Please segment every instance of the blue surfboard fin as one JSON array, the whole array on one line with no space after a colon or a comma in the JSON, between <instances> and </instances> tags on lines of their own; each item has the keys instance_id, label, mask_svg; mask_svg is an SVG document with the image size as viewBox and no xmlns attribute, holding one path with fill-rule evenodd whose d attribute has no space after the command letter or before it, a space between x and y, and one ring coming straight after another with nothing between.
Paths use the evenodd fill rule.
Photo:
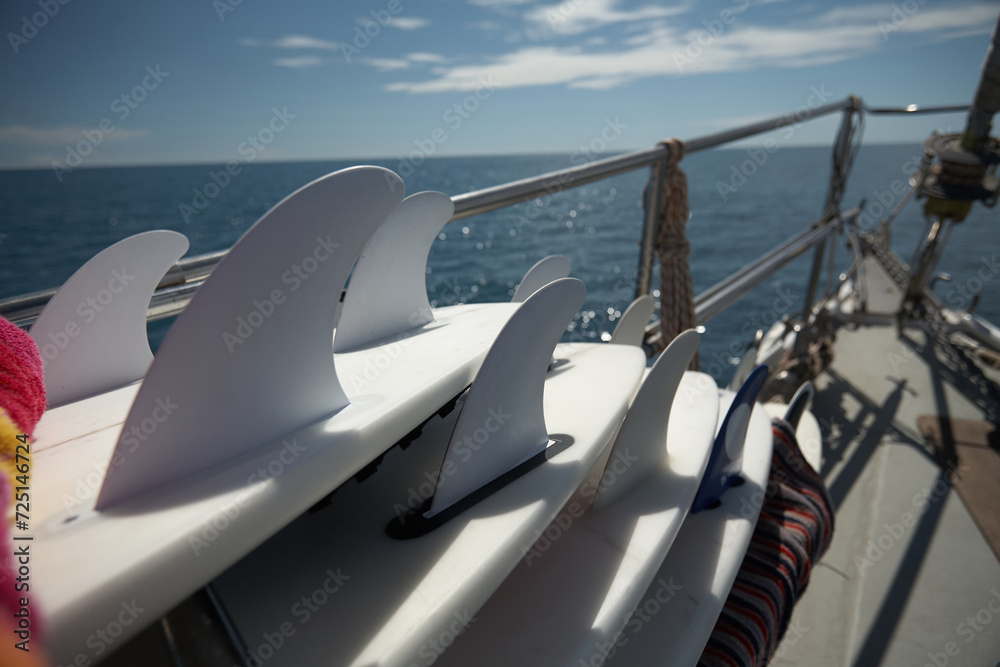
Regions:
<instances>
[{"instance_id":1,"label":"blue surfboard fin","mask_svg":"<svg viewBox=\"0 0 1000 667\"><path fill-rule=\"evenodd\" d=\"M760 365L753 370L737 392L716 436L706 471L696 495L691 511L696 512L709 508L720 498L726 490L740 479L744 442L754 403L768 375L766 365Z\"/></svg>"}]
</instances>

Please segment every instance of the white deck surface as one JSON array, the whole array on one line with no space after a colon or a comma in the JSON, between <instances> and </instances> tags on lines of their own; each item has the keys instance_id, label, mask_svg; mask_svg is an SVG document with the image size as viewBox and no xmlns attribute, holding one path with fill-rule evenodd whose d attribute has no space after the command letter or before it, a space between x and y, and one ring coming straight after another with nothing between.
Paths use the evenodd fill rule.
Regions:
<instances>
[{"instance_id":1,"label":"white deck surface","mask_svg":"<svg viewBox=\"0 0 1000 667\"><path fill-rule=\"evenodd\" d=\"M1000 661L1000 565L955 492L943 484L947 480L917 430L917 417L926 414L977 420L984 419L983 397L940 355L922 351L927 339L921 330L907 328L900 339L895 326L845 326L838 330L833 365L816 380L817 393L812 409L820 423L824 438L823 473L837 509L833 544L813 572L809 587L799 602L787 634L771 665L881 665L994 666ZM878 289L878 271L869 271L869 293L889 293ZM987 369L986 376L997 382L1000 374Z\"/></svg>"}]
</instances>

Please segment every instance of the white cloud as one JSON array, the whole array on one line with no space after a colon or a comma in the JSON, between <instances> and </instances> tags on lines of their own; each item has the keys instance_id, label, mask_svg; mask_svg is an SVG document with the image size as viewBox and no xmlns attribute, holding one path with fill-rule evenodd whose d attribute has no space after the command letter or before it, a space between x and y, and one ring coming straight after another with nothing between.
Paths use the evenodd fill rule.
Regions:
<instances>
[{"instance_id":1,"label":"white cloud","mask_svg":"<svg viewBox=\"0 0 1000 667\"><path fill-rule=\"evenodd\" d=\"M898 23L893 23L893 12L887 12L884 18L889 24L898 25L901 32L923 32L947 29L980 27L984 30L981 34L988 34L997 20L998 8L996 4L991 5L974 5L963 7L953 7L937 9L922 9Z\"/></svg>"},{"instance_id":2,"label":"white cloud","mask_svg":"<svg viewBox=\"0 0 1000 667\"><path fill-rule=\"evenodd\" d=\"M388 24L391 27L403 30L413 30L423 28L430 24L430 20L424 18L412 17L404 17L400 16L391 18Z\"/></svg>"},{"instance_id":3,"label":"white cloud","mask_svg":"<svg viewBox=\"0 0 1000 667\"><path fill-rule=\"evenodd\" d=\"M356 62L373 67L382 72L407 69L414 64L439 64L451 62L446 58L438 54L423 52L415 52L406 55L404 58L359 58ZM432 72L439 73L447 69L442 67L433 67Z\"/></svg>"},{"instance_id":4,"label":"white cloud","mask_svg":"<svg viewBox=\"0 0 1000 667\"><path fill-rule=\"evenodd\" d=\"M281 58L274 59L273 63L275 66L291 68L302 68L316 66L320 65L323 62L321 58L314 56L305 56L301 57Z\"/></svg>"},{"instance_id":5,"label":"white cloud","mask_svg":"<svg viewBox=\"0 0 1000 667\"><path fill-rule=\"evenodd\" d=\"M329 41L303 35L290 34L281 37L275 40L262 40L247 38L241 39L239 43L244 46L259 47L269 47L289 49L314 49L337 50L341 47L337 42Z\"/></svg>"},{"instance_id":6,"label":"white cloud","mask_svg":"<svg viewBox=\"0 0 1000 667\"><path fill-rule=\"evenodd\" d=\"M738 71L762 67L801 67L837 62L874 52L885 44L886 36L872 7L859 7L852 10L836 10L814 19L778 26L749 25L738 21L703 46L694 40L707 33L701 26L689 31L680 31L676 26L654 23L643 32L627 40L617 52L590 53L577 46L562 47L532 45L494 57L480 64L465 64L435 69L436 77L414 81L397 81L386 86L386 90L419 93L475 90L481 78L492 76L501 87L561 85L578 88L607 89L635 79L658 76L674 76L709 72ZM939 38L946 30L958 35L962 29L988 32L996 20L996 7L991 4L974 4L944 9L924 8L897 26L900 32L923 33L930 39ZM621 18L610 0L589 0L596 3L577 27ZM626 13L634 16L651 8L641 8Z\"/></svg>"},{"instance_id":7,"label":"white cloud","mask_svg":"<svg viewBox=\"0 0 1000 667\"><path fill-rule=\"evenodd\" d=\"M630 10L617 9L621 0L566 0L561 3L536 7L525 14L525 20L537 27L550 30L555 33L567 35L577 34L590 30L617 23L643 21L673 16L690 11L686 5L667 7L649 5Z\"/></svg>"},{"instance_id":8,"label":"white cloud","mask_svg":"<svg viewBox=\"0 0 1000 667\"><path fill-rule=\"evenodd\" d=\"M132 129L116 128L107 134L94 127L68 126L62 126L54 128L39 128L22 125L12 125L0 128L0 143L5 143L39 145L61 145L78 143L86 138L83 132L101 132L104 141L123 141L147 136L150 131L143 129Z\"/></svg>"},{"instance_id":9,"label":"white cloud","mask_svg":"<svg viewBox=\"0 0 1000 667\"><path fill-rule=\"evenodd\" d=\"M831 10L821 16L816 20L820 22L836 23L847 22L875 22L885 17L892 11L889 5L878 4L873 5L843 7L839 7Z\"/></svg>"},{"instance_id":10,"label":"white cloud","mask_svg":"<svg viewBox=\"0 0 1000 667\"><path fill-rule=\"evenodd\" d=\"M403 59L385 58L360 58L356 61L374 67L380 71L389 71L409 68L411 63L407 60Z\"/></svg>"},{"instance_id":11,"label":"white cloud","mask_svg":"<svg viewBox=\"0 0 1000 667\"><path fill-rule=\"evenodd\" d=\"M610 89L628 81L631 77L623 75L624 76L612 76L601 78L591 78L574 82L569 84L569 88L576 88L600 90Z\"/></svg>"},{"instance_id":12,"label":"white cloud","mask_svg":"<svg viewBox=\"0 0 1000 667\"><path fill-rule=\"evenodd\" d=\"M532 0L468 0L470 4L476 6L494 8L525 4L534 1Z\"/></svg>"},{"instance_id":13,"label":"white cloud","mask_svg":"<svg viewBox=\"0 0 1000 667\"><path fill-rule=\"evenodd\" d=\"M443 63L449 62L449 60L443 56L437 54L422 52L417 52L415 53L411 53L406 56L409 61L414 62Z\"/></svg>"}]
</instances>

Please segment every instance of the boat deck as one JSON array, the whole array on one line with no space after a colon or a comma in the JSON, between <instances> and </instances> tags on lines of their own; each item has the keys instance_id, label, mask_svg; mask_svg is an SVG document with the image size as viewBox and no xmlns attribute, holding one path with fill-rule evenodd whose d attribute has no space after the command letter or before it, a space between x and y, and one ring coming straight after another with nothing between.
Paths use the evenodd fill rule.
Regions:
<instances>
[{"instance_id":1,"label":"boat deck","mask_svg":"<svg viewBox=\"0 0 1000 667\"><path fill-rule=\"evenodd\" d=\"M1000 659L1000 541L1000 445L998 441L996 392L988 384L1000 382L1000 371L980 365L981 378L959 363L953 350L936 343L919 327L899 329L892 318L882 316L895 311L900 295L880 268L866 261L867 314L855 314L837 332L833 363L817 379L813 411L821 425L824 441L823 473L836 508L836 528L830 549L816 567L771 665L938 665L996 665Z\"/></svg>"}]
</instances>

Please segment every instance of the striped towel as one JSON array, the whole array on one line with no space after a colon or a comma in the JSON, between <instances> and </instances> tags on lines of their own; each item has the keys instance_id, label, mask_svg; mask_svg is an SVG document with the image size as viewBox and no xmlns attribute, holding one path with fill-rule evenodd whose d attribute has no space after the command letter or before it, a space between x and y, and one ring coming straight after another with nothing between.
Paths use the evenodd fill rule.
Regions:
<instances>
[{"instance_id":1,"label":"striped towel","mask_svg":"<svg viewBox=\"0 0 1000 667\"><path fill-rule=\"evenodd\" d=\"M774 655L788 627L794 606L808 583L812 564L820 558L829 546L834 526L833 507L823 481L803 457L791 426L783 420L775 419L772 424L774 447L766 498L746 555L723 610L699 661L700 666L711 667L765 666Z\"/></svg>"}]
</instances>

